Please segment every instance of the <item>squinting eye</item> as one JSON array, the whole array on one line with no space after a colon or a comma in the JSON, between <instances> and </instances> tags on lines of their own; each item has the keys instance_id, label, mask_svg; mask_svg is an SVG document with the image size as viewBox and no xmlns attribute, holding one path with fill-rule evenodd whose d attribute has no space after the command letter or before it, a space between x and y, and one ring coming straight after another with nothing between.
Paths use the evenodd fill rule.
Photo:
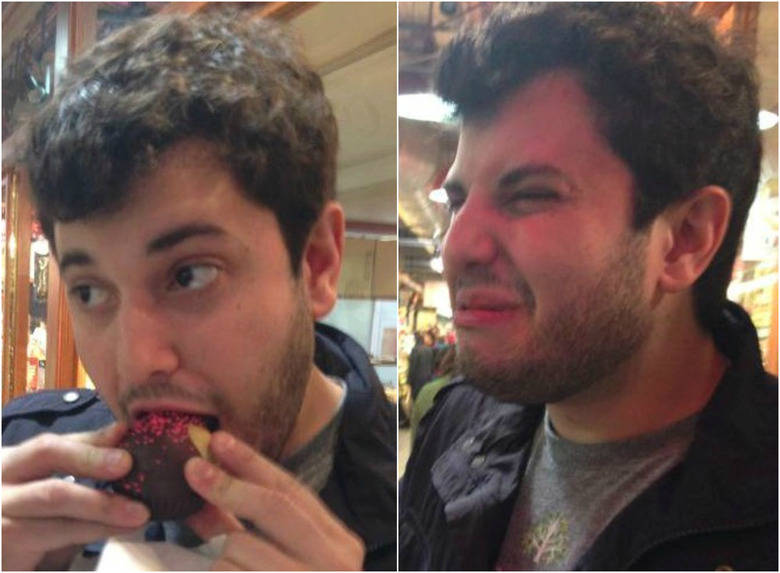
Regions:
<instances>
[{"instance_id":1,"label":"squinting eye","mask_svg":"<svg viewBox=\"0 0 780 573\"><path fill-rule=\"evenodd\" d=\"M548 201L557 199L559 195L556 191L543 187L529 187L518 191L508 197L508 201Z\"/></svg>"},{"instance_id":2,"label":"squinting eye","mask_svg":"<svg viewBox=\"0 0 780 573\"><path fill-rule=\"evenodd\" d=\"M80 305L87 308L93 308L105 304L109 298L109 293L107 289L92 285L80 285L70 289L70 297Z\"/></svg>"},{"instance_id":3,"label":"squinting eye","mask_svg":"<svg viewBox=\"0 0 780 573\"><path fill-rule=\"evenodd\" d=\"M179 268L175 273L174 278L177 286L185 289L196 290L201 290L215 280L219 272L216 266L208 265L192 265Z\"/></svg>"}]
</instances>

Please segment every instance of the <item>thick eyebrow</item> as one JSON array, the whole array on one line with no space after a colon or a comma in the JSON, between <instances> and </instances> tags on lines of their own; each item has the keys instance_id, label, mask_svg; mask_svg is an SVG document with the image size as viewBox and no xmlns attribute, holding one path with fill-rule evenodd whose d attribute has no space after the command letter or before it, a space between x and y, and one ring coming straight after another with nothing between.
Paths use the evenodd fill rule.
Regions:
<instances>
[{"instance_id":1,"label":"thick eyebrow","mask_svg":"<svg viewBox=\"0 0 780 573\"><path fill-rule=\"evenodd\" d=\"M149 242L146 248L147 255L153 255L169 249L193 237L215 235L224 235L225 231L216 225L203 223L190 223L170 230ZM94 258L84 250L74 249L63 253L59 263L60 274L68 268L74 266L86 266L95 264Z\"/></svg>"},{"instance_id":2,"label":"thick eyebrow","mask_svg":"<svg viewBox=\"0 0 780 573\"><path fill-rule=\"evenodd\" d=\"M224 235L225 231L221 228L215 225L206 223L190 223L176 228L161 235L148 243L146 251L148 255L156 254L169 249L185 241L194 237L216 235Z\"/></svg>"},{"instance_id":3,"label":"thick eyebrow","mask_svg":"<svg viewBox=\"0 0 780 573\"><path fill-rule=\"evenodd\" d=\"M72 250L64 252L59 262L59 268L61 275L68 267L75 266L85 266L94 264L94 260L87 252L80 250Z\"/></svg>"},{"instance_id":4,"label":"thick eyebrow","mask_svg":"<svg viewBox=\"0 0 780 573\"><path fill-rule=\"evenodd\" d=\"M572 181L562 172L558 169L550 165L544 164L532 164L514 169L503 175L499 180L498 184L499 188L510 187L519 183L528 178L536 176L543 176L556 178L562 180L569 185L572 189L576 189Z\"/></svg>"},{"instance_id":5,"label":"thick eyebrow","mask_svg":"<svg viewBox=\"0 0 780 573\"><path fill-rule=\"evenodd\" d=\"M550 165L544 164L531 164L513 169L501 176L498 182L498 188L500 189L514 186L529 178L537 176L553 177L562 180L573 190L577 190L576 186L570 178L564 173L558 169ZM442 186L446 190L449 195L463 195L467 193L465 186L459 179L454 177L445 181Z\"/></svg>"}]
</instances>

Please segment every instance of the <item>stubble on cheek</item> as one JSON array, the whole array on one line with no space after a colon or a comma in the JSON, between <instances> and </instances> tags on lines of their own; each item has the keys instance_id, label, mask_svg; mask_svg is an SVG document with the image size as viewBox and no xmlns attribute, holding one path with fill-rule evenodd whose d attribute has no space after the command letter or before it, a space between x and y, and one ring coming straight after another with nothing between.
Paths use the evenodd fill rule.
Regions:
<instances>
[{"instance_id":1,"label":"stubble on cheek","mask_svg":"<svg viewBox=\"0 0 780 573\"><path fill-rule=\"evenodd\" d=\"M277 329L271 329L273 338L265 347L260 342L250 351L256 353L239 385L243 389L236 397L231 417L237 435L256 449L272 459L278 459L296 423L313 367L314 347L314 329L306 301L298 292L298 299L294 304L293 315L288 323ZM279 334L288 331L280 339Z\"/></svg>"},{"instance_id":2,"label":"stubble on cheek","mask_svg":"<svg viewBox=\"0 0 780 573\"><path fill-rule=\"evenodd\" d=\"M596 280L582 280L544 316L540 314L532 318L527 328L516 331L514 336L492 337L493 346L469 345L467 339L459 350L458 365L475 386L500 400L521 403L554 403L581 392L612 373L623 362L633 355L646 339L652 326L649 311L643 300L642 289L644 274L643 236L627 239L624 247L605 265L605 269Z\"/></svg>"}]
</instances>

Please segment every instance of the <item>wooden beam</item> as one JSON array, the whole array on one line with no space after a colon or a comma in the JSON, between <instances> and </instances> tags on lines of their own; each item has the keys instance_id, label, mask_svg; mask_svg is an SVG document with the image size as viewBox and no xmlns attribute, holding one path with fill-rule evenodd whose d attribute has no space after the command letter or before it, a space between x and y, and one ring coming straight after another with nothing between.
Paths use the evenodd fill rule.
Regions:
<instances>
[{"instance_id":1,"label":"wooden beam","mask_svg":"<svg viewBox=\"0 0 780 573\"><path fill-rule=\"evenodd\" d=\"M77 57L91 48L96 43L97 27L97 3L93 2L71 2L69 5L69 29L68 42L69 48L68 52L70 61Z\"/></svg>"},{"instance_id":2,"label":"wooden beam","mask_svg":"<svg viewBox=\"0 0 780 573\"><path fill-rule=\"evenodd\" d=\"M78 378L78 360L70 317L67 304L65 287L61 280L56 262L52 260L48 266L48 290L46 322L47 326L47 361L45 377L45 388L50 389L58 389L71 388L77 386Z\"/></svg>"},{"instance_id":3,"label":"wooden beam","mask_svg":"<svg viewBox=\"0 0 780 573\"><path fill-rule=\"evenodd\" d=\"M773 289L773 298L771 316L770 330L767 345L767 355L765 358L765 369L776 376L778 375L778 293L777 282Z\"/></svg>"},{"instance_id":4,"label":"wooden beam","mask_svg":"<svg viewBox=\"0 0 780 573\"><path fill-rule=\"evenodd\" d=\"M9 168L3 172L3 184L6 197L6 256L4 327L2 378L2 398L3 404L16 397L25 394L27 377L27 349L29 325L29 266L31 231L31 212L29 200L25 200L22 188L24 182L19 168Z\"/></svg>"}]
</instances>

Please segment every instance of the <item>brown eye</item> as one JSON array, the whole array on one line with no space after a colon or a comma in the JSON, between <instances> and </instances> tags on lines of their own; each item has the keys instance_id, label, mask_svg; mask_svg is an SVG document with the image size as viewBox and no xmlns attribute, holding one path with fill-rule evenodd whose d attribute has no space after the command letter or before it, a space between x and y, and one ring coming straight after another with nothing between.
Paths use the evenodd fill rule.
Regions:
<instances>
[{"instance_id":1,"label":"brown eye","mask_svg":"<svg viewBox=\"0 0 780 573\"><path fill-rule=\"evenodd\" d=\"M189 265L177 269L174 274L174 279L177 287L192 290L199 290L206 287L215 280L219 272L216 266L210 265Z\"/></svg>"},{"instance_id":2,"label":"brown eye","mask_svg":"<svg viewBox=\"0 0 780 573\"><path fill-rule=\"evenodd\" d=\"M69 293L71 298L79 305L83 307L90 308L96 307L105 303L109 297L109 292L104 288L93 285L79 285L70 289Z\"/></svg>"}]
</instances>

